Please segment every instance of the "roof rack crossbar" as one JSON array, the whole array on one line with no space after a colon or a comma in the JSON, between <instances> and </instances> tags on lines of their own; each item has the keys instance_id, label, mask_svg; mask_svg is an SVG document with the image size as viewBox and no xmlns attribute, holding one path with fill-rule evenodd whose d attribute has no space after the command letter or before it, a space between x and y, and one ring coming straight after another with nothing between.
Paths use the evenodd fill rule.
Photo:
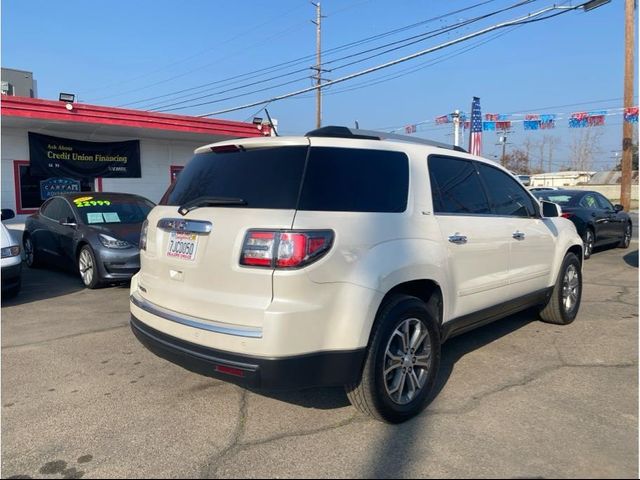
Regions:
<instances>
[{"instance_id":1,"label":"roof rack crossbar","mask_svg":"<svg viewBox=\"0 0 640 480\"><path fill-rule=\"evenodd\" d=\"M359 139L378 140L393 140L410 143L427 145L466 153L466 150L460 147L447 144L426 139L413 137L391 133L368 130L354 129L342 126L327 126L307 132L304 136L311 137L320 137L343 138Z\"/></svg>"}]
</instances>

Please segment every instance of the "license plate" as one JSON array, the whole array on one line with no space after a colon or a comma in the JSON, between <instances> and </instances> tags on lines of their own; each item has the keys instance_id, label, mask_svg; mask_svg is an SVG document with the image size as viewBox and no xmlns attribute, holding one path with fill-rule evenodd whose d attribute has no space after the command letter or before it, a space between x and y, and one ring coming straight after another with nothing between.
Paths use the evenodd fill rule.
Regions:
<instances>
[{"instance_id":1,"label":"license plate","mask_svg":"<svg viewBox=\"0 0 640 480\"><path fill-rule=\"evenodd\" d=\"M198 235L193 233L180 232L171 230L166 253L168 257L176 258L184 260L194 260L196 254L198 239Z\"/></svg>"}]
</instances>

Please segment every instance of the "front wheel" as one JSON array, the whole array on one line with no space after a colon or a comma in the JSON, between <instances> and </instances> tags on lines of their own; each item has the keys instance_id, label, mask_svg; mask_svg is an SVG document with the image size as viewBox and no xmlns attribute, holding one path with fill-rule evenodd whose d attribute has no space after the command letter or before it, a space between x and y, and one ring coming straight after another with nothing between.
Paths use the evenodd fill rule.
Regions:
<instances>
[{"instance_id":1,"label":"front wheel","mask_svg":"<svg viewBox=\"0 0 640 480\"><path fill-rule=\"evenodd\" d=\"M548 302L540 312L540 316L543 321L551 324L566 325L572 323L575 319L580 307L582 291L582 275L581 264L575 254L571 253L567 253L562 264L552 295Z\"/></svg>"},{"instance_id":2,"label":"front wheel","mask_svg":"<svg viewBox=\"0 0 640 480\"><path fill-rule=\"evenodd\" d=\"M99 273L97 267L95 256L91 248L87 245L82 247L78 256L78 268L80 276L85 286L90 289L94 289L98 287L100 283Z\"/></svg>"},{"instance_id":3,"label":"front wheel","mask_svg":"<svg viewBox=\"0 0 640 480\"><path fill-rule=\"evenodd\" d=\"M437 319L438 313L432 302L428 305L418 298L405 295L395 295L383 306L378 315L360 383L346 387L347 394L352 404L361 411L377 419L391 423L399 423L407 420L421 412L426 407L428 397L434 386L440 362L441 345Z\"/></svg>"}]
</instances>

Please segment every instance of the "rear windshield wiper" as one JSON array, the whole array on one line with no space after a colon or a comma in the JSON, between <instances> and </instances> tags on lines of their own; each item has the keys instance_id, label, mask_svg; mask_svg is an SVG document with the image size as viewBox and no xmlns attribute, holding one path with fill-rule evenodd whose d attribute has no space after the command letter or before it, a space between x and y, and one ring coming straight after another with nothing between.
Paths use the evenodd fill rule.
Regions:
<instances>
[{"instance_id":1,"label":"rear windshield wiper","mask_svg":"<svg viewBox=\"0 0 640 480\"><path fill-rule=\"evenodd\" d=\"M240 198L222 197L199 197L184 204L179 207L178 212L183 216L191 211L200 207L213 206L226 206L237 205L242 206L247 205L246 201Z\"/></svg>"}]
</instances>

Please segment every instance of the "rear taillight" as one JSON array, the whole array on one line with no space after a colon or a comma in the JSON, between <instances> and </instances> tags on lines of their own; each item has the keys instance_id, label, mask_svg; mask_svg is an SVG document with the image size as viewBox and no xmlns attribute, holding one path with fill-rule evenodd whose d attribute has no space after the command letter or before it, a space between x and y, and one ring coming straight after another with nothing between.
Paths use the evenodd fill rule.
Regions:
<instances>
[{"instance_id":1,"label":"rear taillight","mask_svg":"<svg viewBox=\"0 0 640 480\"><path fill-rule=\"evenodd\" d=\"M561 215L563 218L567 218L568 219L572 216L574 215L571 213L564 212L566 213L562 213Z\"/></svg>"},{"instance_id":2,"label":"rear taillight","mask_svg":"<svg viewBox=\"0 0 640 480\"><path fill-rule=\"evenodd\" d=\"M329 251L333 243L334 233L330 230L308 230L302 231L280 230L275 231L255 230L249 230L245 237L240 260L241 265L249 266L275 268L301 268L317 260Z\"/></svg>"},{"instance_id":3,"label":"rear taillight","mask_svg":"<svg viewBox=\"0 0 640 480\"><path fill-rule=\"evenodd\" d=\"M145 219L142 225L141 229L141 233L139 242L139 246L140 250L146 250L147 242L148 224L148 220Z\"/></svg>"}]
</instances>

